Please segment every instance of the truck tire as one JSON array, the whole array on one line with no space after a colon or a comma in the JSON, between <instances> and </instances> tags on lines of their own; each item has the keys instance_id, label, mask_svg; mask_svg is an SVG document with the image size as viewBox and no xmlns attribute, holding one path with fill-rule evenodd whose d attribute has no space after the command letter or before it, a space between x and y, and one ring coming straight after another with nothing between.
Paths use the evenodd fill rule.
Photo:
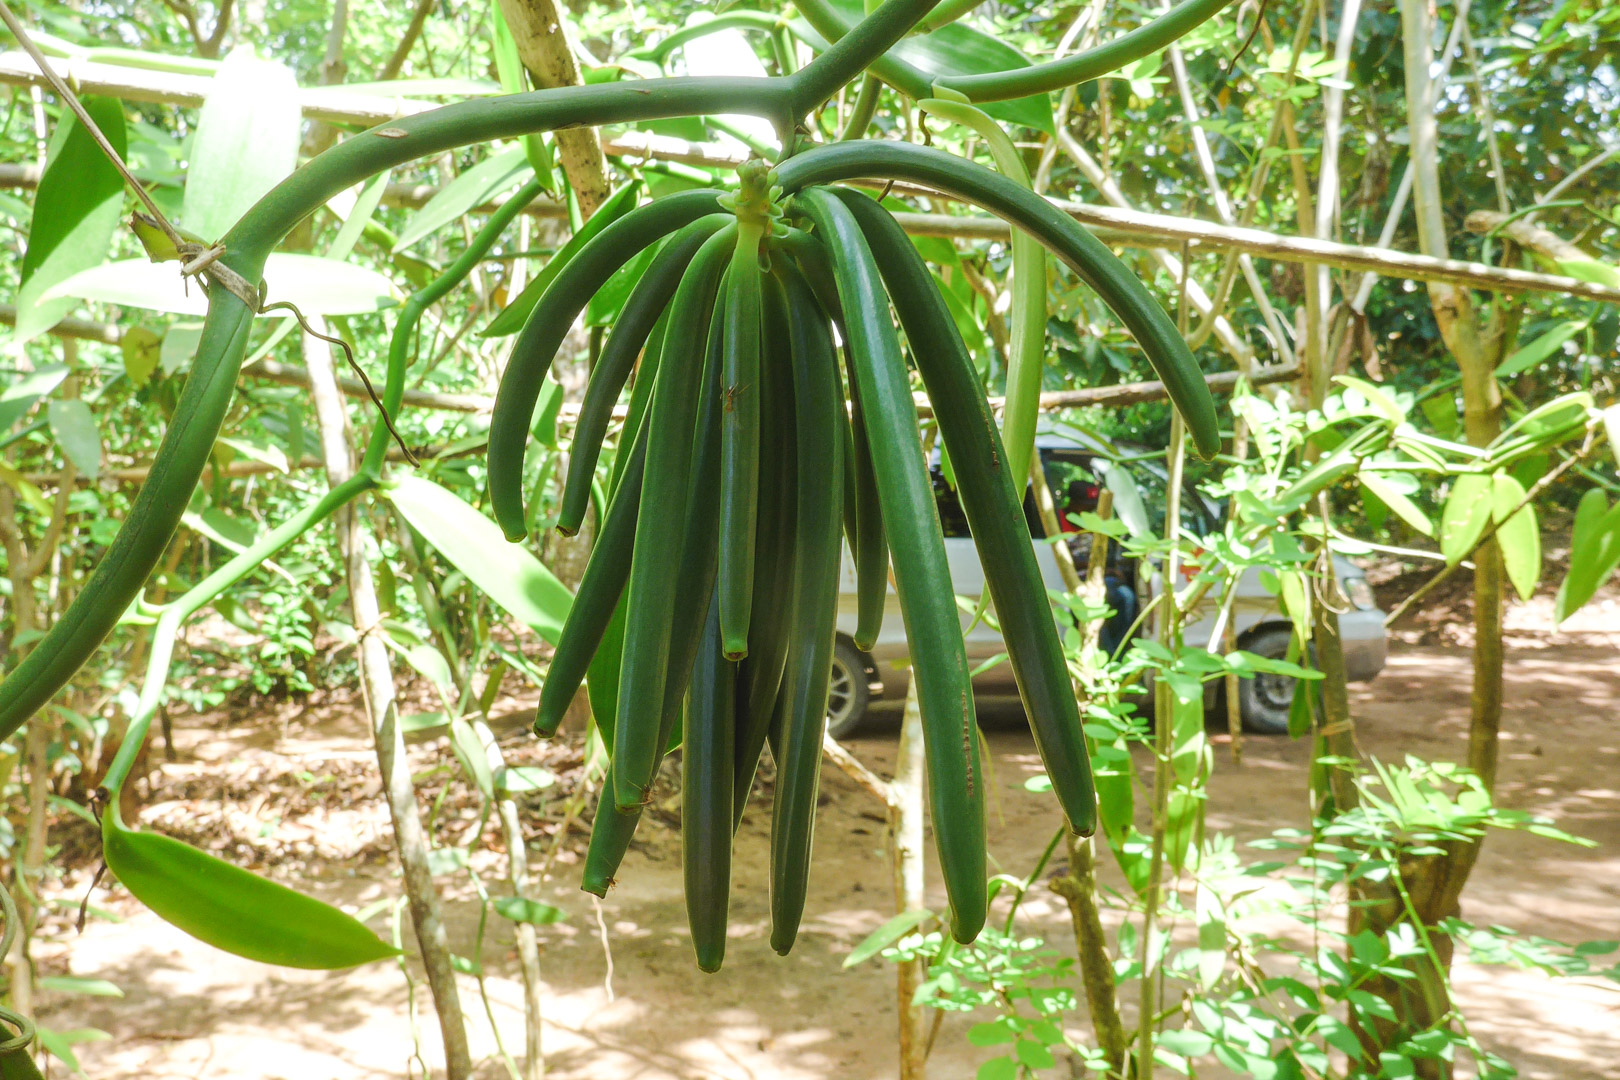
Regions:
<instances>
[{"instance_id":1,"label":"truck tire","mask_svg":"<svg viewBox=\"0 0 1620 1080\"><path fill-rule=\"evenodd\" d=\"M1239 679L1238 692L1241 720L1244 731L1257 734L1288 734L1289 717L1298 680L1288 676L1260 673L1254 677ZM1241 644L1241 648L1262 657L1281 660L1286 658L1292 634L1291 626L1275 624L1261 628Z\"/></svg>"},{"instance_id":2,"label":"truck tire","mask_svg":"<svg viewBox=\"0 0 1620 1080\"><path fill-rule=\"evenodd\" d=\"M864 721L870 696L866 661L852 645L841 637L835 640L832 662L827 718L827 731L834 739L842 739L854 734Z\"/></svg>"}]
</instances>

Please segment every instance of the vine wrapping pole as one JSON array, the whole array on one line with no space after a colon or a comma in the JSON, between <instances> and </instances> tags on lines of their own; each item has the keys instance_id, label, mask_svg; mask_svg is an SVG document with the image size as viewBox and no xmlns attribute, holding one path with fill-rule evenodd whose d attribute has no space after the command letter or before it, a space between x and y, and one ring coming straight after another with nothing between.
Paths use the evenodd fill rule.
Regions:
<instances>
[{"instance_id":1,"label":"vine wrapping pole","mask_svg":"<svg viewBox=\"0 0 1620 1080\"><path fill-rule=\"evenodd\" d=\"M896 914L925 907L925 823L927 810L924 793L926 762L921 716L915 678L909 679L893 781L885 781L828 734L823 735L823 753L859 786L884 803L889 821ZM897 1012L899 1023L900 1080L924 1080L929 1040L923 1036L921 1009L911 1001L924 975L922 960L897 963Z\"/></svg>"},{"instance_id":2,"label":"vine wrapping pole","mask_svg":"<svg viewBox=\"0 0 1620 1080\"><path fill-rule=\"evenodd\" d=\"M352 505L341 512L337 524L349 588L351 613L359 642L364 697L372 725L376 753L401 865L408 905L444 1041L447 1076L452 1080L465 1080L472 1075L472 1061L445 927L428 861L428 844L420 821L398 711L390 659L380 629L381 614L364 542L364 528ZM313 338L306 338L304 350L323 454L330 483L336 488L355 475L346 414L338 389L330 351Z\"/></svg>"}]
</instances>

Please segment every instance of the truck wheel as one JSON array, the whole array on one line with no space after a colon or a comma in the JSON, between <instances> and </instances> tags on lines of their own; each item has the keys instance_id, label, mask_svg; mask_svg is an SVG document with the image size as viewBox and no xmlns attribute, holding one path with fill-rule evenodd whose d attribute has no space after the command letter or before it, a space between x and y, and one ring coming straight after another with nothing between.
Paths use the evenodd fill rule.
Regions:
<instances>
[{"instance_id":1,"label":"truck wheel","mask_svg":"<svg viewBox=\"0 0 1620 1080\"><path fill-rule=\"evenodd\" d=\"M1244 730L1255 734L1288 734L1289 717L1298 680L1288 676L1259 672L1255 677L1239 679L1238 690L1241 720ZM1262 629L1240 646L1246 651L1262 657L1281 660L1286 658L1292 634L1291 628L1286 626L1271 626Z\"/></svg>"},{"instance_id":2,"label":"truck wheel","mask_svg":"<svg viewBox=\"0 0 1620 1080\"><path fill-rule=\"evenodd\" d=\"M855 733L865 719L870 693L865 662L859 653L852 645L840 638L836 640L832 662L827 718L827 731L836 739L842 739Z\"/></svg>"}]
</instances>

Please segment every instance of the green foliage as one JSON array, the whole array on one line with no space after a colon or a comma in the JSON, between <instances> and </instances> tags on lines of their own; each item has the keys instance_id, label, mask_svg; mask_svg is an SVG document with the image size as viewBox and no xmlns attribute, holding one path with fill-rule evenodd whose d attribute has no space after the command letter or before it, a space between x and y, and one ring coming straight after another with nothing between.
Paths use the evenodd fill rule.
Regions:
<instances>
[{"instance_id":1,"label":"green foliage","mask_svg":"<svg viewBox=\"0 0 1620 1080\"><path fill-rule=\"evenodd\" d=\"M1340 359L1368 372L1312 412L1267 395L1239 393L1232 411L1252 428L1256 455L1207 479L1225 519L1199 543L1184 593L1224 598L1241 572L1260 570L1296 635L1289 660L1145 642L1113 659L1068 645L1084 683L1104 835L1138 904L1150 872L1150 838L1138 828L1131 746L1144 740L1143 684L1163 686L1170 722L1165 860L1198 880L1191 908L1172 896L1168 914L1197 924L1197 950L1147 942L1150 964L1187 992L1186 1025L1161 1034L1156 1060L1173 1070L1210 1057L1240 1074L1325 1073L1329 1052L1360 1052L1345 1019L1381 1015L1364 985L1434 953L1418 931L1340 934L1323 918L1327 903L1364 882L1397 882L1399 860L1490 827L1551 828L1490 807L1477 780L1452 768L1411 762L1359 777L1363 806L1304 835L1273 838L1287 866L1242 865L1226 840L1201 837L1201 791L1212 763L1199 709L1207 686L1262 672L1313 680L1306 640L1319 585L1316 543L1350 554L1409 555L1408 540L1456 565L1493 534L1515 590L1528 597L1546 570L1541 534L1558 501L1575 503L1572 561L1555 606L1561 621L1587 604L1620 563L1612 464L1586 455L1608 415L1620 314L1614 306L1538 295L1507 323L1517 335L1497 370L1509 427L1483 451L1466 447L1448 360L1424 289L1385 280L1348 324ZM492 765L472 681L493 656L540 679L544 650L505 640L504 615L554 641L570 604L547 543L536 555L503 544L482 509L484 416L476 411L427 411L398 401L405 382L430 394L487 393L505 346L467 331L512 332L589 237L650 192L733 185L730 169L618 158L609 206L578 231L530 220L479 252L454 225L531 174L567 199L546 138L528 135L385 172L312 215L292 252L270 256L270 296L334 318L372 379L382 373L393 299L473 251L472 287L434 300L388 374L398 384L389 411L405 444L433 459L430 479L406 476L372 507L366 554L380 570L385 640L437 696L447 762L488 808L500 797L544 798L550 775ZM116 229L127 200L86 135L49 94L41 102L50 144L37 196L0 195L0 214L28 245L1 275L19 310L0 395L0 475L16 535L62 548L48 570L30 574L8 547L0 619L7 663L41 635L18 614L23 590L48 607L98 562L132 501L113 471L146 464L175 414L198 344L202 297ZM52 53L212 78L198 112L94 98L87 106L169 215L212 240L298 163L297 89L343 73L357 84L379 75L402 40L408 8L354 5L337 69L327 63L325 0L275 0L254 23L236 23L210 45L177 6L32 7ZM1250 16L1209 21L1180 42L1219 184L1240 195L1260 162L1271 166L1266 187L1237 201L1258 227L1292 233L1301 218L1290 167L1319 168L1323 90L1349 83L1339 191L1344 239L1376 236L1406 163L1400 22L1384 7L1364 11L1346 71L1313 39L1296 64L1284 42L1302 13L1297 1L1261 11L1277 44L1240 47ZM1500 242L1461 227L1469 210L1497 204L1497 183L1520 209L1602 150L1593 133L1614 130L1617 105L1602 83L1620 37L1620 14L1597 0L1491 3L1472 9L1479 62L1438 104L1452 256L1492 261ZM118 715L140 714L126 667L166 600L194 595L222 561L264 547L241 522L288 522L318 489L306 392L248 377L230 407L178 545L99 663L47 714L53 771L79 775ZM229 645L199 642L149 688L158 700L210 711L240 692L301 692L351 675L358 630L343 621L342 568L329 531L313 529L209 599L239 632ZM1140 209L1217 217L1168 63L1155 53L1075 92L1069 107L1046 95L989 104L1057 194L1100 202L1093 181L1065 155L1034 152L1059 123L1099 159L1122 196ZM979 1075L1005 1078L1053 1069L1074 997L1070 967L1038 942L996 932L956 949L918 913L885 926L862 949L930 959L927 1003L995 1012L969 1038L1000 1050ZM1068 9L1001 3L895 46L871 130L983 160L983 147L964 129L914 120L909 103L935 79L1018 68L1051 55L1074 18ZM482 6L435 7L396 80L349 91L420 100L521 89L512 44ZM1057 266L1042 284L1048 306L1046 390L1132 381L1150 376L1142 352L1071 269ZM1007 379L1001 293L1011 260L1006 243L917 240L990 393ZM587 82L656 75L638 50L688 22L690 3L575 5ZM1577 197L1544 208L1538 222L1591 253L1540 268L1613 284L1618 252L1613 172L1593 172ZM570 427L558 418L568 377L594 345L571 336L532 430L538 445L519 466L533 532L554 520ZM1607 975L1611 942L1571 947L1450 920L1438 927L1481 958L1559 974ZM820 46L818 33L766 2L740 49L783 73ZM1123 463L1106 470L1131 556L1163 559L1174 545ZM1364 1070L1403 1076L1417 1061L1473 1054L1482 1076L1504 1072L1462 1029L1421 1033ZM60 346L38 335L65 314L103 316L111 303L158 312L139 324L122 315L122 342ZM1243 278L1226 312L1237 338L1268 361L1298 348L1269 325ZM466 850L436 853L446 873L467 872L489 912L531 927L557 921L560 910L520 897L488 897ZM1151 402L1087 418L1101 433L1157 448L1167 442L1168 410ZM732 146L765 138L721 116L631 122L630 130ZM1322 950L1297 953L1231 928L1255 910L1278 911L1320 937ZM289 321L244 322L251 358L302 364ZM613 714L621 614L592 667L589 693L599 715ZM586 326L609 327L647 260L633 260L591 301ZM1288 324L1304 290L1299 274L1264 266L1257 280ZM7 161L33 162L40 135L16 108L0 135ZM1170 311L1181 305L1182 282L1136 253L1125 257ZM1494 177L1484 162L1482 94L1489 96L1505 153ZM390 179L439 189L420 210L382 204ZM849 103L832 94L805 122L826 138L847 122ZM40 1031L42 1045L75 1069L73 1046L101 1033ZM1141 20L1130 7L1104 10L1098 40L1116 39ZM98 483L56 500L51 478L67 463ZM1285 106L1301 146L1260 148ZM1221 254L1192 250L1191 280L1214 281ZM1256 887L1274 873L1300 891L1292 903ZM612 433L598 472L616 476L623 438ZM1245 968L1252 954L1304 973L1286 977ZM1078 625L1100 612L1072 595L1061 600ZM655 53L670 73L690 62L681 48ZM1299 694L1295 719L1309 727L1317 695ZM1392 245L1416 250L1418 240L1401 218ZM1202 345L1205 368L1231 366L1213 343ZM887 200L893 210L924 209L904 189ZM835 0L846 24L863 14L859 0ZM1088 1068L1101 1068L1097 1049L1070 1045ZM370 427L376 407L362 399L353 416ZM1557 467L1562 486L1537 485Z\"/></svg>"}]
</instances>

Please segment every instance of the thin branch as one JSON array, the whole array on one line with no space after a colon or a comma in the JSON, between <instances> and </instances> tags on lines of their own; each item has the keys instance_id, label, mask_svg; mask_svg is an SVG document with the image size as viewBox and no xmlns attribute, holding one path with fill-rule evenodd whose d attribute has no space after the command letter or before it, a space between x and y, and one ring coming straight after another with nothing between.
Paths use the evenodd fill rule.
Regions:
<instances>
[{"instance_id":1,"label":"thin branch","mask_svg":"<svg viewBox=\"0 0 1620 1080\"><path fill-rule=\"evenodd\" d=\"M1530 221L1530 214L1516 219L1506 213L1477 209L1466 216L1464 226L1471 232L1484 235L1500 233L1516 244L1532 251L1555 263L1562 260L1586 260L1592 258L1587 252L1555 233Z\"/></svg>"},{"instance_id":2,"label":"thin branch","mask_svg":"<svg viewBox=\"0 0 1620 1080\"><path fill-rule=\"evenodd\" d=\"M150 212L154 220L163 230L166 236L179 248L186 242L169 222L145 188L131 173L116 150L101 131L72 90L50 64L7 4L0 0L0 21L4 22L61 100L70 110L125 181Z\"/></svg>"},{"instance_id":3,"label":"thin branch","mask_svg":"<svg viewBox=\"0 0 1620 1080\"><path fill-rule=\"evenodd\" d=\"M435 0L418 0L411 21L394 52L376 76L376 81L389 81L398 76L422 32L426 21L434 6Z\"/></svg>"},{"instance_id":4,"label":"thin branch","mask_svg":"<svg viewBox=\"0 0 1620 1080\"><path fill-rule=\"evenodd\" d=\"M1123 246L1152 247L1184 242L1293 263L1322 264L1349 270L1368 270L1379 276L1448 283L1486 291L1554 293L1620 304L1620 289L1571 277L1489 266L1479 262L1413 254L1384 247L1354 245L1300 236L1287 236L1255 229L1221 225L1197 219L1056 200L1053 204L1092 229L1106 242ZM958 216L899 212L894 217L911 235L962 238L1000 239L1010 235L1005 221L985 216Z\"/></svg>"},{"instance_id":5,"label":"thin branch","mask_svg":"<svg viewBox=\"0 0 1620 1080\"><path fill-rule=\"evenodd\" d=\"M869 769L829 734L824 734L823 747L824 755L835 764L858 785L892 809L897 805L897 796L891 784Z\"/></svg>"},{"instance_id":6,"label":"thin branch","mask_svg":"<svg viewBox=\"0 0 1620 1080\"><path fill-rule=\"evenodd\" d=\"M1466 19L1458 19L1458 25L1461 29L1461 38L1467 60L1473 75L1472 80L1481 114L1482 126L1486 139L1498 204L1498 209L1504 213L1511 209L1505 181L1505 171L1497 137L1495 115L1488 90L1484 83L1471 32L1468 27Z\"/></svg>"},{"instance_id":7,"label":"thin branch","mask_svg":"<svg viewBox=\"0 0 1620 1080\"><path fill-rule=\"evenodd\" d=\"M24 568L26 577L32 579L42 573L48 565L63 532L68 515L68 505L78 477L78 468L70 461L66 461L58 476L59 486L53 501L51 517L44 533Z\"/></svg>"},{"instance_id":8,"label":"thin branch","mask_svg":"<svg viewBox=\"0 0 1620 1080\"><path fill-rule=\"evenodd\" d=\"M1556 200L1566 191L1575 184L1586 177L1591 171L1620 156L1620 144L1604 150L1574 170L1551 188L1537 201L1537 205L1542 205ZM1533 220L1535 215L1531 214L1527 220Z\"/></svg>"},{"instance_id":9,"label":"thin branch","mask_svg":"<svg viewBox=\"0 0 1620 1080\"><path fill-rule=\"evenodd\" d=\"M1235 224L1230 202L1220 182L1212 152L1193 93L1191 82L1181 50L1173 46L1168 50L1174 75L1195 148L1195 154L1220 220L1227 225ZM1294 361L1295 357L1251 256L1242 253L1238 258L1239 266L1260 314L1271 336L1280 360L1286 363ZM1223 314L1212 299L1206 312L1201 308L1201 320Z\"/></svg>"},{"instance_id":10,"label":"thin branch","mask_svg":"<svg viewBox=\"0 0 1620 1080\"><path fill-rule=\"evenodd\" d=\"M1392 242L1413 190L1415 173L1412 162L1409 157L1381 232L1378 247L1388 247ZM1439 70L1433 82L1436 93L1447 84L1468 15L1471 0L1458 0L1453 24L1446 43ZM1360 279L1350 307L1359 315L1363 313L1379 274L1370 270Z\"/></svg>"},{"instance_id":11,"label":"thin branch","mask_svg":"<svg viewBox=\"0 0 1620 1080\"><path fill-rule=\"evenodd\" d=\"M1058 129L1057 136L1060 146L1106 199L1127 212L1132 212L1126 198L1104 164L1093 158L1066 129ZM1189 287L1189 298L1203 315L1214 317L1208 319L1223 347L1234 359L1241 370L1252 366L1255 354L1248 343L1225 318L1215 314L1214 303L1201 286L1194 284ZM1182 261L1161 247L1149 248L1150 257L1168 274L1179 281L1185 276ZM1183 244L1189 238L1182 237Z\"/></svg>"},{"instance_id":12,"label":"thin branch","mask_svg":"<svg viewBox=\"0 0 1620 1080\"><path fill-rule=\"evenodd\" d=\"M220 0L219 8L214 27L207 37L198 41L198 53L205 58L217 57L229 28L234 8L234 0Z\"/></svg>"},{"instance_id":13,"label":"thin branch","mask_svg":"<svg viewBox=\"0 0 1620 1080\"><path fill-rule=\"evenodd\" d=\"M1264 140L1256 155L1256 163L1251 169L1238 222L1242 226L1248 226L1254 219L1260 204L1259 196L1264 187L1272 159L1269 152L1281 134L1285 109L1276 108ZM1289 65L1282 77L1284 91L1292 86L1309 34L1317 0L1305 0L1299 16L1299 23L1292 45ZM1211 311L1216 313L1223 309L1235 278L1237 263L1236 254L1229 254L1223 264L1216 285ZM1204 318L1190 337L1190 343L1196 345L1206 340L1214 329L1214 318ZM1263 18L1257 15L1257 27L1263 23Z\"/></svg>"}]
</instances>

